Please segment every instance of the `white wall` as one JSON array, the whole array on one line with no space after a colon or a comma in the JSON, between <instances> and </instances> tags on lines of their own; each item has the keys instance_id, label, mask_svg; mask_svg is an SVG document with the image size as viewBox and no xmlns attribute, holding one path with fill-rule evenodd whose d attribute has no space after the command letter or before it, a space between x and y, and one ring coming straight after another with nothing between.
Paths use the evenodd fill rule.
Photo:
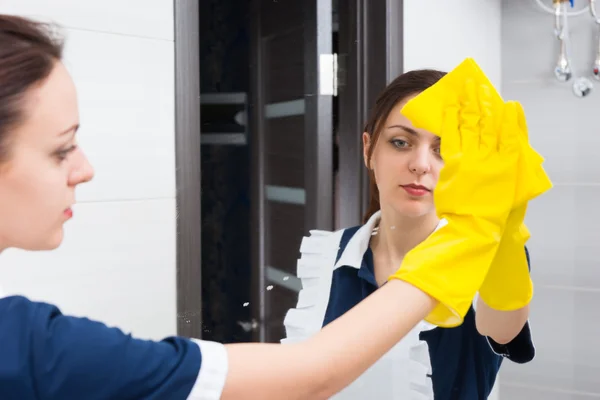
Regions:
<instances>
[{"instance_id":1,"label":"white wall","mask_svg":"<svg viewBox=\"0 0 600 400\"><path fill-rule=\"evenodd\" d=\"M501 78L501 0L464 0L459 2L444 0L404 0L404 71L420 68L434 68L446 71L451 70L467 57L472 57L480 65L497 89L500 90Z\"/></svg>"},{"instance_id":2,"label":"white wall","mask_svg":"<svg viewBox=\"0 0 600 400\"><path fill-rule=\"evenodd\" d=\"M420 68L432 68L448 71L454 68L467 57L472 57L479 64L495 86L497 90L501 90L501 0L464 0L459 2L446 0L404 0L404 71ZM489 400L498 400L497 385Z\"/></svg>"},{"instance_id":3,"label":"white wall","mask_svg":"<svg viewBox=\"0 0 600 400\"><path fill-rule=\"evenodd\" d=\"M49 253L27 253L13 250L5 252L1 257L0 282L5 292L25 294L31 298L55 303L66 313L89 316L146 338L158 338L176 333L176 241L174 122L174 49L172 0L51 0L1 0L0 13L23 15L56 22L64 27L67 36L65 62L72 73L79 91L81 120L80 143L96 169L96 179L78 190L78 204L74 209L75 218L67 224L65 244L57 251Z\"/></svg>"},{"instance_id":4,"label":"white wall","mask_svg":"<svg viewBox=\"0 0 600 400\"><path fill-rule=\"evenodd\" d=\"M599 236L600 162L597 152L599 142L600 83L592 78L591 69L596 54L598 29L588 12L569 19L570 46L574 72L574 78L567 83L558 82L553 73L558 54L558 44L553 34L554 17L537 6L534 0L504 0L503 6L502 50L503 54L503 91L506 97L520 101L526 113L530 140L545 158L544 166L554 185L552 190L532 202L526 220L532 235L529 244L536 293L532 302L531 321L537 352L534 361L522 366L508 364L503 371L501 391L505 400L541 399L548 400L600 400L600 348L598 344L600 325L598 306L600 302L600 255ZM573 79L581 76L589 77L596 85L587 98L577 98L572 91ZM575 1L574 12L587 5L588 1ZM552 1L544 0L542 4L551 7Z\"/></svg>"}]
</instances>

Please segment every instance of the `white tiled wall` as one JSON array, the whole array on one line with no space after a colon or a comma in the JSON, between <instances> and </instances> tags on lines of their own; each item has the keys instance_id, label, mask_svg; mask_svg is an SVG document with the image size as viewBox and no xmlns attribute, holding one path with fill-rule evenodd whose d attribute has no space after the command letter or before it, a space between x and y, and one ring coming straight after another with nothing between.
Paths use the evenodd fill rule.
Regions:
<instances>
[{"instance_id":1,"label":"white tiled wall","mask_svg":"<svg viewBox=\"0 0 600 400\"><path fill-rule=\"evenodd\" d=\"M460 1L436 0L404 0L404 71L420 68L433 68L448 71L455 67L463 60L468 57L473 57L486 73L494 85L499 89L501 82L501 57L500 46L501 24L501 0L464 0Z\"/></svg>"},{"instance_id":2,"label":"white tiled wall","mask_svg":"<svg viewBox=\"0 0 600 400\"><path fill-rule=\"evenodd\" d=\"M507 365L503 368L501 390L502 400L546 399L551 400L591 400L600 398L600 311L600 253L598 225L600 213L596 202L600 199L600 164L596 150L599 144L600 81L589 97L580 99L573 95L570 83L562 84L554 80L553 69L557 55L557 42L553 35L553 16L540 10L533 0L504 0L502 8L502 80L504 97L521 101L526 111L531 142L546 158L545 167L556 186L531 206L527 219L532 235L530 247L535 288L531 320L538 355L532 363L522 366ZM595 56L597 28L588 13L569 20L575 74L591 75L591 66ZM587 1L575 0L576 10L587 5ZM542 0L551 7L551 0Z\"/></svg>"},{"instance_id":3,"label":"white tiled wall","mask_svg":"<svg viewBox=\"0 0 600 400\"><path fill-rule=\"evenodd\" d=\"M13 250L5 252L1 257L0 280L5 292L27 294L30 298L54 302L66 313L88 316L119 327L138 336L156 339L176 333L176 234L174 132L174 67L173 0L51 0L1 0L0 13L17 14L56 22L64 27L67 36L65 62L73 76L79 91L81 120L80 143L96 169L96 179L78 190L78 204L74 209L75 219L67 224L65 244L55 253L27 253Z\"/></svg>"},{"instance_id":4,"label":"white tiled wall","mask_svg":"<svg viewBox=\"0 0 600 400\"><path fill-rule=\"evenodd\" d=\"M404 71L420 68L432 68L448 71L452 69L467 57L472 57L480 65L497 89L500 90L502 76L501 71L501 0L464 0L459 2L444 0L404 0ZM497 384L488 400L497 400L499 384Z\"/></svg>"}]
</instances>

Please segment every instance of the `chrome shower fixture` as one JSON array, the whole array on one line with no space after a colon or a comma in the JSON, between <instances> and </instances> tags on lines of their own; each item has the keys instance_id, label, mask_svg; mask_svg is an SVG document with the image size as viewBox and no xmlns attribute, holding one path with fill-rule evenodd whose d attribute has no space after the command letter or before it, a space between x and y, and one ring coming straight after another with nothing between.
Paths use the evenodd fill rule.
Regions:
<instances>
[{"instance_id":1,"label":"chrome shower fixture","mask_svg":"<svg viewBox=\"0 0 600 400\"><path fill-rule=\"evenodd\" d=\"M586 76L576 78L573 84L573 92L576 96L580 98L587 97L592 91L594 86L593 82L589 79Z\"/></svg>"},{"instance_id":2,"label":"chrome shower fixture","mask_svg":"<svg viewBox=\"0 0 600 400\"><path fill-rule=\"evenodd\" d=\"M589 9L592 16L595 22L598 27L598 30L596 40L596 54L595 59L592 66L592 74L596 80L600 80L600 20L597 15L595 5L595 0L589 0Z\"/></svg>"},{"instance_id":3,"label":"chrome shower fixture","mask_svg":"<svg viewBox=\"0 0 600 400\"><path fill-rule=\"evenodd\" d=\"M554 73L557 79L562 82L565 82L570 80L572 76L572 72L571 63L568 57L567 38L568 33L566 28L567 24L567 10L566 5L567 1L563 0L553 0L555 23L555 27L554 31L559 43L559 53L556 65L554 69Z\"/></svg>"}]
</instances>

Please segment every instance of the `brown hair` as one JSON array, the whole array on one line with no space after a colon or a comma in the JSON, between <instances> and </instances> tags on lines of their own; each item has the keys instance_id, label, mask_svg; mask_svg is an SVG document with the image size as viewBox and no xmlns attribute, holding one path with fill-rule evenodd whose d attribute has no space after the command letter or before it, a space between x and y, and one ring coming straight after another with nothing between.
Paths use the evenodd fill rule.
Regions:
<instances>
[{"instance_id":1,"label":"brown hair","mask_svg":"<svg viewBox=\"0 0 600 400\"><path fill-rule=\"evenodd\" d=\"M368 133L371 139L369 150L367 156L367 165L369 165L373 152L381 131L382 126L385 122L393 108L400 102L410 96L421 92L438 82L446 73L441 71L426 69L420 69L407 72L399 76L390 83L378 97L372 109L368 120L364 128L364 132ZM363 224L376 212L380 209L380 205L379 192L373 171L369 169L370 189L370 197L368 209L363 219Z\"/></svg>"},{"instance_id":2,"label":"brown hair","mask_svg":"<svg viewBox=\"0 0 600 400\"><path fill-rule=\"evenodd\" d=\"M24 116L23 99L28 90L48 77L52 71L56 62L62 58L63 42L55 33L52 26L17 16L0 15L0 162L6 161L9 155L8 145L9 131L23 121Z\"/></svg>"}]
</instances>

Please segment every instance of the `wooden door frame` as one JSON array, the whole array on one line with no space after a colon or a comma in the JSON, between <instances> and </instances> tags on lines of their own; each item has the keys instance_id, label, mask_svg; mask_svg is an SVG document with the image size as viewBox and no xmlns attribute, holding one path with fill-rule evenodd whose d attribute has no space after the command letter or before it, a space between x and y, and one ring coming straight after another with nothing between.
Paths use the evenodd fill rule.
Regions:
<instances>
[{"instance_id":1,"label":"wooden door frame","mask_svg":"<svg viewBox=\"0 0 600 400\"><path fill-rule=\"evenodd\" d=\"M306 235L309 229L333 230L333 95L329 93L328 83L323 78L320 68L323 56L332 53L332 0L326 0L324 4L318 5L319 0L302 0L306 2L304 19L305 25L304 89L306 94L305 99L304 132L305 142L304 168L305 173L304 182L306 193L305 216L304 220Z\"/></svg>"},{"instance_id":2,"label":"wooden door frame","mask_svg":"<svg viewBox=\"0 0 600 400\"><path fill-rule=\"evenodd\" d=\"M265 211L264 175L265 161L263 156L265 151L264 140L264 117L265 99L263 87L260 83L264 78L263 51L263 41L261 31L261 14L260 10L261 4L260 0L252 0L250 10L251 21L250 28L250 85L251 99L248 109L250 125L251 169L251 217L250 221L251 233L250 251L252 272L251 285L251 312L253 320L258 328L253 331L253 340L259 342L266 342L266 295L264 291L256 288L266 288L265 238L266 228L264 217Z\"/></svg>"},{"instance_id":3,"label":"wooden door frame","mask_svg":"<svg viewBox=\"0 0 600 400\"><path fill-rule=\"evenodd\" d=\"M307 229L320 229L331 230L333 226L333 177L332 96L323 93L318 71L321 54L330 54L332 46L331 28L332 22L332 11L330 7L316 7L314 2L319 0L306 0L304 19L309 22L304 25L306 50L304 58L305 69L304 74L305 105L304 124L305 128L304 185L306 196L304 216L304 224ZM254 332L254 341L266 342L267 304L265 291L260 289L267 287L266 272L266 229L265 222L266 212L264 187L265 163L265 132L264 111L266 104L263 84L265 80L265 39L261 30L261 0L251 0L251 7L250 61L251 79L251 99L249 107L250 124L251 168L251 224L252 294L251 303L253 319L257 328ZM316 38L312 32L317 32Z\"/></svg>"},{"instance_id":4,"label":"wooden door frame","mask_svg":"<svg viewBox=\"0 0 600 400\"><path fill-rule=\"evenodd\" d=\"M339 39L344 81L339 91L339 168L339 219L336 229L352 226L359 224L368 205L369 186L368 177L363 161L361 134L370 110L378 95L388 83L403 72L403 0L339 0Z\"/></svg>"},{"instance_id":5,"label":"wooden door frame","mask_svg":"<svg viewBox=\"0 0 600 400\"><path fill-rule=\"evenodd\" d=\"M177 334L188 337L201 338L202 329L201 204L201 163L200 140L200 54L199 5L198 1L174 0L174 45L175 67L175 132L177 231L176 248Z\"/></svg>"}]
</instances>

